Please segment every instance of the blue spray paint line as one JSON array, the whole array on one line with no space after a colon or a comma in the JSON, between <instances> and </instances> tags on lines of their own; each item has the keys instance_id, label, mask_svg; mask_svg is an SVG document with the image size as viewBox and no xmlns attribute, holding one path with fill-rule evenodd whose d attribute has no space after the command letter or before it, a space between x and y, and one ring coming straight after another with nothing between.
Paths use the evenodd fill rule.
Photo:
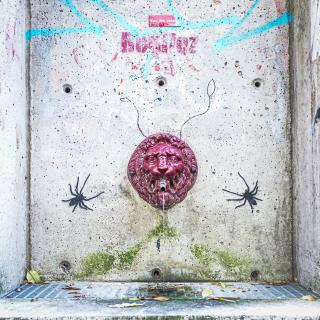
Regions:
<instances>
[{"instance_id":1,"label":"blue spray paint line","mask_svg":"<svg viewBox=\"0 0 320 320\"><path fill-rule=\"evenodd\" d=\"M107 4L100 0L89 0L94 3L107 12L113 16L122 26L126 28L126 30L130 32L133 36L138 36L139 34L139 30L135 27L126 21L126 19L122 16L109 7Z\"/></svg>"},{"instance_id":2,"label":"blue spray paint line","mask_svg":"<svg viewBox=\"0 0 320 320\"><path fill-rule=\"evenodd\" d=\"M26 32L25 37L27 41L30 41L33 37L38 36L49 36L61 34L72 33L72 34L77 33L101 33L103 30L99 27L91 27L87 28L71 28L63 29L65 28L57 29L50 28L46 29L31 29Z\"/></svg>"},{"instance_id":3,"label":"blue spray paint line","mask_svg":"<svg viewBox=\"0 0 320 320\"><path fill-rule=\"evenodd\" d=\"M151 52L147 52L146 60L145 65L140 68L141 77L144 79L150 74L151 70L152 67L157 64L157 62L155 58L153 53Z\"/></svg>"},{"instance_id":4,"label":"blue spray paint line","mask_svg":"<svg viewBox=\"0 0 320 320\"><path fill-rule=\"evenodd\" d=\"M26 40L30 41L32 37L39 36L48 36L66 33L101 33L104 31L101 27L94 24L84 16L83 16L81 12L77 10L75 6L73 5L72 0L61 0L63 3L65 5L70 9L72 13L80 19L87 27L88 28L58 28L36 29L31 29L26 32L25 36Z\"/></svg>"},{"instance_id":5,"label":"blue spray paint line","mask_svg":"<svg viewBox=\"0 0 320 320\"><path fill-rule=\"evenodd\" d=\"M26 32L26 40L31 40L32 37L39 36L47 36L68 33L101 33L104 28L93 24L76 9L71 0L61 0L72 12L75 15L88 27L86 28L58 28L36 29L31 29ZM183 22L183 20L176 10L171 0L167 0L170 9L172 13L174 12L175 17L181 19L181 25L170 27L170 30L176 30L193 29L206 28L214 26L233 24L237 22L237 18L232 16L224 18L215 19L202 22ZM112 15L125 29L131 33L133 37L158 35L162 33L168 32L168 28L161 28L145 31L140 31L135 27L126 21L126 19L115 11L101 0L89 0L93 3L97 5L105 11Z\"/></svg>"},{"instance_id":6,"label":"blue spray paint line","mask_svg":"<svg viewBox=\"0 0 320 320\"><path fill-rule=\"evenodd\" d=\"M276 19L257 28L247 32L241 34L241 35L234 37L223 38L217 41L214 45L214 49L218 51L223 49L228 46L230 46L236 43L247 39L256 36L260 35L265 32L266 32L271 29L282 25L287 24L293 21L293 17L289 12L285 12L284 14L280 16Z\"/></svg>"},{"instance_id":7,"label":"blue spray paint line","mask_svg":"<svg viewBox=\"0 0 320 320\"><path fill-rule=\"evenodd\" d=\"M179 23L182 23L183 20L181 15L178 12L173 4L172 0L167 0L167 4L169 8L169 9L175 18Z\"/></svg>"},{"instance_id":8,"label":"blue spray paint line","mask_svg":"<svg viewBox=\"0 0 320 320\"><path fill-rule=\"evenodd\" d=\"M225 38L229 37L237 31L249 17L260 2L260 0L255 0L255 2L253 4L246 12L240 20L236 22L234 26L230 29L225 36Z\"/></svg>"}]
</instances>

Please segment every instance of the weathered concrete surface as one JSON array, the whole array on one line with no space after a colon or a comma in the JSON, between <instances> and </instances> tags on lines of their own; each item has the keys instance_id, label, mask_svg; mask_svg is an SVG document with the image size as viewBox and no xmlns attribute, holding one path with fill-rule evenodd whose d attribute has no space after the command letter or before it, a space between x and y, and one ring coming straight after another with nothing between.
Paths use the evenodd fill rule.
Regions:
<instances>
[{"instance_id":1,"label":"weathered concrete surface","mask_svg":"<svg viewBox=\"0 0 320 320\"><path fill-rule=\"evenodd\" d=\"M78 1L68 7L61 2L32 0L31 59L31 84L32 158L31 171L32 231L31 235L32 267L53 278L65 275L59 265L64 260L70 262L72 275L91 279L152 280L150 270L159 267L165 280L192 279L249 279L252 270L259 270L264 280L286 280L292 277L291 238L290 126L288 111L288 27L285 22L277 28L272 22L286 12L286 1L187 1L174 1L175 10L170 1L113 1L107 6L100 1ZM143 138L136 125L136 111L130 103L121 102L119 97L127 97L134 102L140 112L140 125L146 135L164 131L178 135L184 120L208 108L207 84L213 77L217 86L210 111L203 116L193 119L184 129L182 137L196 153L199 166L198 180L185 201L170 210L165 218L169 225L159 224L161 213L141 200L130 185L126 176L127 163L133 151ZM155 45L145 53L139 52L144 43L154 38L128 38L128 31L141 35L134 26L147 33L160 31L148 27L148 15L171 13L193 23L181 29L166 28L158 41L169 41L166 47ZM84 190L86 197L104 191L103 195L86 204L95 211L74 210L62 201L71 197L68 184L74 188L79 175L81 185L90 172L90 178ZM259 179L258 204L252 214L249 204L235 210L239 202L226 202L230 196L221 189L244 193L246 186L237 173L244 175L251 189ZM158 76L165 77L167 84L162 87L157 86ZM70 94L64 91L67 84L73 86ZM159 253L156 247L158 237L162 245ZM235 27L234 39L227 32ZM225 42L218 40L227 35ZM256 7L249 9L256 2Z\"/></svg>"},{"instance_id":2,"label":"weathered concrete surface","mask_svg":"<svg viewBox=\"0 0 320 320\"><path fill-rule=\"evenodd\" d=\"M19 284L23 277L26 264L26 236L27 214L27 117L28 111L26 101L25 37L25 18L26 2L18 1L0 1L0 128L0 290L13 287Z\"/></svg>"},{"instance_id":3,"label":"weathered concrete surface","mask_svg":"<svg viewBox=\"0 0 320 320\"><path fill-rule=\"evenodd\" d=\"M130 319L187 319L242 319L240 320L249 319L259 320L266 319L288 319L292 320L297 319L302 319L315 320L320 318L320 302L307 302L299 300L275 302L270 301L262 302L220 303L213 301L170 301L164 302L146 301L142 307L128 308L114 308L109 306L121 303L121 301L106 301L102 302L88 301L50 301L46 300L32 301L17 301L11 302L7 300L0 300L0 319L14 319L18 318L25 319Z\"/></svg>"},{"instance_id":4,"label":"weathered concrete surface","mask_svg":"<svg viewBox=\"0 0 320 320\"><path fill-rule=\"evenodd\" d=\"M320 110L320 66L319 49L320 43L319 39L320 29L320 6L319 1L292 1L294 8L295 21L292 28L292 84L293 142L293 170L294 230L295 237L294 241L296 274L297 278L302 284L315 290L320 290L320 217L319 213L320 207L320 151L319 147L320 135Z\"/></svg>"}]
</instances>

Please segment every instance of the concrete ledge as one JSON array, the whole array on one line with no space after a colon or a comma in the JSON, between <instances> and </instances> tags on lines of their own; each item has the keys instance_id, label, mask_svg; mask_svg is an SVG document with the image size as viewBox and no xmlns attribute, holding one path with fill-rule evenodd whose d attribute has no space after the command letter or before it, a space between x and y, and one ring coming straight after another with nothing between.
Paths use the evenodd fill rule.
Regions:
<instances>
[{"instance_id":1,"label":"concrete ledge","mask_svg":"<svg viewBox=\"0 0 320 320\"><path fill-rule=\"evenodd\" d=\"M252 283L205 283L133 283L77 282L71 283L53 282L48 284L38 285L23 285L19 288L8 293L0 301L0 319L137 319L287 319L320 319L320 300L310 302L302 300L303 296L312 294L315 298L319 296L308 291L294 283L290 284L275 285ZM204 292L212 297L226 297L227 301L208 300ZM125 303L137 303L141 306L120 308L116 306ZM165 296L170 299L164 302L151 300L159 296ZM138 301L132 301L133 297Z\"/></svg>"},{"instance_id":2,"label":"concrete ledge","mask_svg":"<svg viewBox=\"0 0 320 320\"><path fill-rule=\"evenodd\" d=\"M249 302L241 302L229 304L213 301L169 301L165 302L147 301L140 307L118 309L109 306L118 302L112 301L102 301L98 302L90 301L57 300L56 301L40 300L32 302L30 301L20 301L0 300L0 319L93 319L242 319L320 319L320 302L309 302L296 300L259 302L255 301Z\"/></svg>"}]
</instances>

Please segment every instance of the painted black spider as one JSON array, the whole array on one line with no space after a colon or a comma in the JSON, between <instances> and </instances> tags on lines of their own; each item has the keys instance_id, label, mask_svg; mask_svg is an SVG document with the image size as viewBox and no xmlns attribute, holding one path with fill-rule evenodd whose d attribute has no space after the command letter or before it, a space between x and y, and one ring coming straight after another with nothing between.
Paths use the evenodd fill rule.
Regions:
<instances>
[{"instance_id":1,"label":"painted black spider","mask_svg":"<svg viewBox=\"0 0 320 320\"><path fill-rule=\"evenodd\" d=\"M79 204L79 206L82 209L89 210L94 211L83 203L85 202L83 201L89 201L99 196L105 192L100 192L100 193L90 198L86 198L83 194L82 192L90 176L90 174L89 174L86 179L79 193L78 189L79 181L79 176L77 177L77 181L75 189L75 192L73 192L71 184L69 184L70 193L75 197L65 200L61 200L64 202L69 202L69 206L73 206L74 207L72 211L73 213Z\"/></svg>"},{"instance_id":2,"label":"painted black spider","mask_svg":"<svg viewBox=\"0 0 320 320\"><path fill-rule=\"evenodd\" d=\"M252 214L253 212L253 206L257 205L257 201L256 200L260 201L264 201L254 196L258 193L258 182L257 180L254 187L250 192L250 189L246 181L241 175L239 172L238 174L244 182L245 183L247 188L246 188L245 192L241 194L229 191L230 190L223 189L223 191L236 195L240 197L239 199L227 199L227 201L240 201L244 200L244 202L236 207L237 208L244 206L248 200L248 202L251 208Z\"/></svg>"}]
</instances>

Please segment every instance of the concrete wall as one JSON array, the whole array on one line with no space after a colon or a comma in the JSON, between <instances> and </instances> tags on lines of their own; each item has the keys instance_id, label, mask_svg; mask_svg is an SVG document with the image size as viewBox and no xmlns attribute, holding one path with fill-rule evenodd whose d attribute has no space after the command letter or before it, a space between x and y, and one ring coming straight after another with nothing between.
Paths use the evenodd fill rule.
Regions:
<instances>
[{"instance_id":1,"label":"concrete wall","mask_svg":"<svg viewBox=\"0 0 320 320\"><path fill-rule=\"evenodd\" d=\"M293 138L293 191L295 239L294 238L296 274L298 281L302 284L315 290L320 290L320 217L319 213L320 207L320 150L319 145L320 131L320 38L320 1L291 1L294 8L295 21L292 27L292 88Z\"/></svg>"},{"instance_id":2,"label":"concrete wall","mask_svg":"<svg viewBox=\"0 0 320 320\"><path fill-rule=\"evenodd\" d=\"M225 279L248 280L252 271L266 280L288 280L292 277L291 240L290 119L288 111L288 23L290 19L284 0L230 1L174 1L57 1L49 2L34 0L32 4L32 28L27 34L31 47L31 96L32 150L31 177L32 225L31 238L32 266L48 276L57 278L71 272L74 276L98 279L151 280L151 269L160 268L164 279ZM136 111L130 103L121 102L120 97L127 97L134 102L140 112L140 125L146 135L163 131L178 135L182 124L190 116L204 111L208 105L207 84L213 78L217 86L209 113L195 119L185 127L182 137L194 150L199 164L198 180L185 201L173 208L163 217L161 211L152 208L139 198L128 182L126 171L130 155L143 138L136 125ZM85 189L86 197L104 191L103 195L88 204L95 211L74 210L61 200L70 198L69 183L74 189L78 175L81 183L91 174ZM221 189L244 193L245 185L236 172L244 176L251 188L259 180L258 204L252 213L248 204L235 210L236 203L227 201L230 196ZM148 28L148 15L170 14L175 16L180 28ZM159 41L146 52L141 53L141 42ZM157 77L165 77L166 86L157 86ZM159 237L161 244L160 253L155 246ZM167 50L158 45L167 42ZM162 219L167 221L164 226L160 224ZM69 84L72 90L64 91Z\"/></svg>"},{"instance_id":3,"label":"concrete wall","mask_svg":"<svg viewBox=\"0 0 320 320\"><path fill-rule=\"evenodd\" d=\"M0 1L0 128L0 291L14 286L21 282L25 274L26 260L27 206L27 157L27 116L28 112L26 100L26 73L25 52L26 44L24 35L25 31L25 18L26 2L18 1Z\"/></svg>"}]
</instances>

